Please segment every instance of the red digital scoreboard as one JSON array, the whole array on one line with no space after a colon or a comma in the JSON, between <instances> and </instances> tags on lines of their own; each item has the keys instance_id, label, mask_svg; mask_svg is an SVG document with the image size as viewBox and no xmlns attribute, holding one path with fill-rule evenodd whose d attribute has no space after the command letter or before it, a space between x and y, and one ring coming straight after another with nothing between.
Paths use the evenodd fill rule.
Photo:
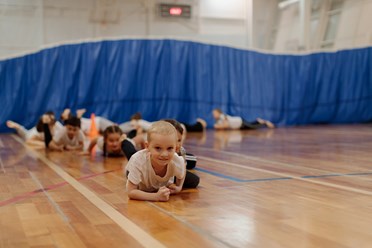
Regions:
<instances>
[{"instance_id":1,"label":"red digital scoreboard","mask_svg":"<svg viewBox=\"0 0 372 248\"><path fill-rule=\"evenodd\" d=\"M159 5L160 9L160 15L163 17L176 17L187 18L191 18L191 6L189 5L171 4L161 4Z\"/></svg>"}]
</instances>

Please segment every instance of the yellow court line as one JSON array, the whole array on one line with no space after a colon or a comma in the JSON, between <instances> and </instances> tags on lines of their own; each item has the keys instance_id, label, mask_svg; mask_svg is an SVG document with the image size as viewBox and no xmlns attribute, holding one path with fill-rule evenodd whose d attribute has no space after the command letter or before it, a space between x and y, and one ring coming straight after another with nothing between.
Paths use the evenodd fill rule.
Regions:
<instances>
[{"instance_id":1,"label":"yellow court line","mask_svg":"<svg viewBox=\"0 0 372 248\"><path fill-rule=\"evenodd\" d=\"M100 198L94 193L71 176L58 166L44 156L39 153L34 151L26 146L22 140L16 136L12 135L13 138L24 146L30 154L44 162L47 166L67 182L80 193L89 201L99 209L130 235L138 242L145 247L156 248L154 247L164 248L166 247L157 240L140 228L135 224L107 203Z\"/></svg>"},{"instance_id":2,"label":"yellow court line","mask_svg":"<svg viewBox=\"0 0 372 248\"><path fill-rule=\"evenodd\" d=\"M272 174L284 177L291 177L291 178L316 184L320 184L321 185L340 189L344 190L358 193L368 195L372 195L372 191L363 190L355 188L324 182L318 181L311 179L295 176L285 173L278 172L272 171L265 169L256 168L242 165L240 164L229 162L219 160L206 157L202 156L198 156L198 158L203 160L217 163L221 163L248 170L250 170Z\"/></svg>"}]
</instances>

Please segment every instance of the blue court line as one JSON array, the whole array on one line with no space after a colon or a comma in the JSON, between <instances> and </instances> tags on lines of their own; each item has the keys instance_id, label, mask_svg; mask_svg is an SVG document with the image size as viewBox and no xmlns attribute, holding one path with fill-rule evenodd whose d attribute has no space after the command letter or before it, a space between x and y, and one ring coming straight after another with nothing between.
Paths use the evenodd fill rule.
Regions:
<instances>
[{"instance_id":1,"label":"blue court line","mask_svg":"<svg viewBox=\"0 0 372 248\"><path fill-rule=\"evenodd\" d=\"M320 178L333 177L344 176L347 174L326 174L322 175L315 175L301 176L301 178Z\"/></svg>"},{"instance_id":2,"label":"blue court line","mask_svg":"<svg viewBox=\"0 0 372 248\"><path fill-rule=\"evenodd\" d=\"M208 170L200 168L194 168L194 170L202 171L203 172L219 177L231 180L237 182L243 182L244 180L237 178L229 176L223 174Z\"/></svg>"},{"instance_id":3,"label":"blue court line","mask_svg":"<svg viewBox=\"0 0 372 248\"><path fill-rule=\"evenodd\" d=\"M372 175L372 172L368 172L364 173L350 173L344 175L352 176L367 175Z\"/></svg>"},{"instance_id":4,"label":"blue court line","mask_svg":"<svg viewBox=\"0 0 372 248\"><path fill-rule=\"evenodd\" d=\"M372 175L372 172L368 172L362 173L364 172L360 172L356 173L348 173L342 174L338 173L334 174L316 175L303 176L300 178L322 178L331 177L348 176L359 176L368 175Z\"/></svg>"},{"instance_id":5,"label":"blue court line","mask_svg":"<svg viewBox=\"0 0 372 248\"><path fill-rule=\"evenodd\" d=\"M219 173L212 171L204 169L197 167L199 168L194 168L194 170L202 171L203 172L223 178L237 182L253 182L268 181L281 180L285 180L294 179L291 177L287 177L269 178L249 179L241 179Z\"/></svg>"},{"instance_id":6,"label":"blue court line","mask_svg":"<svg viewBox=\"0 0 372 248\"><path fill-rule=\"evenodd\" d=\"M268 181L283 180L287 180L294 179L296 178L290 177L282 177L268 178L248 179L242 179L230 176L216 172L204 169L203 169L199 167L193 169L199 171L209 174L222 178L237 182L257 182ZM330 177L351 176L355 176L372 175L372 172L361 172L359 173L355 173L339 174L341 173L333 174L315 175L311 175L301 176L301 178L325 178Z\"/></svg>"},{"instance_id":7,"label":"blue court line","mask_svg":"<svg viewBox=\"0 0 372 248\"><path fill-rule=\"evenodd\" d=\"M269 181L282 180L286 180L295 179L291 177L279 177L277 178L267 178L255 179L251 179L243 180L243 182L254 182Z\"/></svg>"}]
</instances>

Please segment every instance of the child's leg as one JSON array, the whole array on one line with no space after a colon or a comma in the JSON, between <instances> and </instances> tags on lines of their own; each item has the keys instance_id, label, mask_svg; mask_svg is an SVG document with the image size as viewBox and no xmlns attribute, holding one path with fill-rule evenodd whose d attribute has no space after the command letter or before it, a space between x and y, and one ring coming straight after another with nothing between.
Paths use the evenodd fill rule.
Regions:
<instances>
[{"instance_id":1,"label":"child's leg","mask_svg":"<svg viewBox=\"0 0 372 248\"><path fill-rule=\"evenodd\" d=\"M28 130L26 129L21 125L17 123L10 120L9 119L6 123L7 127L11 128L16 130L17 134L24 140L28 140L27 139L29 135L28 134Z\"/></svg>"},{"instance_id":2,"label":"child's leg","mask_svg":"<svg viewBox=\"0 0 372 248\"><path fill-rule=\"evenodd\" d=\"M137 151L134 145L127 139L123 140L121 146L122 150L127 158L129 160L133 154L135 154Z\"/></svg>"},{"instance_id":3,"label":"child's leg","mask_svg":"<svg viewBox=\"0 0 372 248\"><path fill-rule=\"evenodd\" d=\"M136 129L132 129L131 131L127 133L127 137L131 139L137 136L137 130Z\"/></svg>"},{"instance_id":4,"label":"child's leg","mask_svg":"<svg viewBox=\"0 0 372 248\"><path fill-rule=\"evenodd\" d=\"M97 128L99 131L103 133L106 128L113 125L115 124L111 121L105 118L101 117L96 117L97 123Z\"/></svg>"},{"instance_id":5,"label":"child's leg","mask_svg":"<svg viewBox=\"0 0 372 248\"><path fill-rule=\"evenodd\" d=\"M266 127L271 128L275 128L275 125L271 122L270 121L259 118L256 119L257 121L258 122L265 125Z\"/></svg>"},{"instance_id":6,"label":"child's leg","mask_svg":"<svg viewBox=\"0 0 372 248\"><path fill-rule=\"evenodd\" d=\"M186 153L186 157L185 155L186 161L186 165L187 169L191 169L195 168L197 160L196 156L192 155L194 154Z\"/></svg>"},{"instance_id":7,"label":"child's leg","mask_svg":"<svg viewBox=\"0 0 372 248\"><path fill-rule=\"evenodd\" d=\"M263 123L261 123L258 121L257 120L253 122L249 122L243 119L243 121L242 125L240 129L243 130L251 130L258 129L264 127L266 127L266 125L263 121Z\"/></svg>"},{"instance_id":8,"label":"child's leg","mask_svg":"<svg viewBox=\"0 0 372 248\"><path fill-rule=\"evenodd\" d=\"M185 180L183 186L183 188L195 188L199 185L200 179L198 176L188 171L186 171Z\"/></svg>"},{"instance_id":9,"label":"child's leg","mask_svg":"<svg viewBox=\"0 0 372 248\"><path fill-rule=\"evenodd\" d=\"M204 129L201 123L199 122L194 123L196 124L191 124L181 123L186 127L186 131L189 132L202 132Z\"/></svg>"},{"instance_id":10,"label":"child's leg","mask_svg":"<svg viewBox=\"0 0 372 248\"><path fill-rule=\"evenodd\" d=\"M122 133L127 133L134 129L130 122L125 122L121 124L120 123L119 128L124 132Z\"/></svg>"},{"instance_id":11,"label":"child's leg","mask_svg":"<svg viewBox=\"0 0 372 248\"><path fill-rule=\"evenodd\" d=\"M78 118L82 118L84 114L86 111L86 109L84 108L82 109L78 109L76 112L76 117Z\"/></svg>"},{"instance_id":12,"label":"child's leg","mask_svg":"<svg viewBox=\"0 0 372 248\"><path fill-rule=\"evenodd\" d=\"M265 125L269 128L275 128L274 122L273 124L271 121L270 121L259 118L257 118L257 120L258 122L263 121L264 121Z\"/></svg>"},{"instance_id":13,"label":"child's leg","mask_svg":"<svg viewBox=\"0 0 372 248\"><path fill-rule=\"evenodd\" d=\"M69 108L68 108L64 109L64 110L61 115L61 119L63 123L69 118L71 111Z\"/></svg>"}]
</instances>

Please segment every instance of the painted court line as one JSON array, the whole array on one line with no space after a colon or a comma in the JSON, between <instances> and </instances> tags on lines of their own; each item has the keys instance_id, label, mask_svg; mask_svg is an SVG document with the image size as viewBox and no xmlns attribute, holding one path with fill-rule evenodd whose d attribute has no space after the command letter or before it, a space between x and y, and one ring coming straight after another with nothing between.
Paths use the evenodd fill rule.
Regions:
<instances>
[{"instance_id":1,"label":"painted court line","mask_svg":"<svg viewBox=\"0 0 372 248\"><path fill-rule=\"evenodd\" d=\"M214 159L202 156L197 157L203 160L221 164L225 164L240 168L247 170L256 171L271 174L277 175L284 178L290 178L288 177L295 179L312 183L330 187L344 190L358 193L368 195L372 195L372 191L363 190L351 187L339 185L336 184L319 181L315 181L310 178L306 178L297 176L293 176L285 173L271 171L269 170L257 168L246 166L244 166L240 164Z\"/></svg>"},{"instance_id":2,"label":"painted court line","mask_svg":"<svg viewBox=\"0 0 372 248\"><path fill-rule=\"evenodd\" d=\"M334 173L336 174L332 174L316 175L312 175L302 176L302 178L323 178L336 177L347 176L346 174L342 174Z\"/></svg>"},{"instance_id":3,"label":"painted court line","mask_svg":"<svg viewBox=\"0 0 372 248\"><path fill-rule=\"evenodd\" d=\"M64 213L57 203L52 199L48 193L44 188L41 183L33 173L29 171L29 173L31 177L38 187L40 187L41 191L44 193L48 200L53 206L56 210L57 212L61 217L67 224L71 229L73 229L71 225L70 226L70 221L69 219Z\"/></svg>"},{"instance_id":4,"label":"painted court line","mask_svg":"<svg viewBox=\"0 0 372 248\"><path fill-rule=\"evenodd\" d=\"M61 183L55 184L40 188L30 192L27 192L9 199L2 201L0 201L0 207L15 203L26 199L32 197L36 194L46 191L53 190L69 184L67 182L63 182ZM117 171L122 169L117 169L119 170L111 170L93 174L91 174L75 179L79 181L80 181L96 177L105 174Z\"/></svg>"},{"instance_id":5,"label":"painted court line","mask_svg":"<svg viewBox=\"0 0 372 248\"><path fill-rule=\"evenodd\" d=\"M203 237L206 237L211 240L218 242L223 245L227 247L235 247L222 240L217 238L211 234L198 227L191 224L185 220L158 206L152 202L147 202L147 203L161 212L173 218L179 222L190 228L190 229L199 234Z\"/></svg>"},{"instance_id":6,"label":"painted court line","mask_svg":"<svg viewBox=\"0 0 372 248\"><path fill-rule=\"evenodd\" d=\"M368 175L372 175L372 172L360 172L356 173L348 173L344 175L353 176L361 176Z\"/></svg>"},{"instance_id":7,"label":"painted court line","mask_svg":"<svg viewBox=\"0 0 372 248\"><path fill-rule=\"evenodd\" d=\"M0 163L1 169L5 175L5 173L6 173L3 161L2 162L1 153L0 156ZM4 145L0 137L0 148L4 148Z\"/></svg>"},{"instance_id":8,"label":"painted court line","mask_svg":"<svg viewBox=\"0 0 372 248\"><path fill-rule=\"evenodd\" d=\"M61 182L63 183L56 184L42 189L38 189L33 191L22 194L6 200L0 202L0 207L1 207L18 202L31 197L44 191L47 191L52 190L61 187L68 184L67 182Z\"/></svg>"},{"instance_id":9,"label":"painted court line","mask_svg":"<svg viewBox=\"0 0 372 248\"><path fill-rule=\"evenodd\" d=\"M6 173L5 168L3 162L1 158L1 153L0 156L0 161L1 169L4 174Z\"/></svg>"},{"instance_id":10,"label":"painted court line","mask_svg":"<svg viewBox=\"0 0 372 248\"><path fill-rule=\"evenodd\" d=\"M283 177L265 178L247 179L243 179L230 176L224 174L209 170L198 167L193 169L199 171L209 174L214 175L218 177L223 178L237 182L257 182L268 181L283 180L296 179L293 177ZM372 175L372 172L366 172L362 173L355 173L335 174L315 175L311 175L301 176L301 178L324 178L335 177L339 177L346 176L344 177L357 176L361 176Z\"/></svg>"},{"instance_id":11,"label":"painted court line","mask_svg":"<svg viewBox=\"0 0 372 248\"><path fill-rule=\"evenodd\" d=\"M231 152L223 151L219 151L220 153L224 153L233 156L238 157L242 157L252 161L255 161L270 164L278 165L295 168L299 168L300 167L310 169L314 171L319 171L319 173L328 173L326 174L317 175L301 176L304 178L320 178L324 177L324 178L328 177L345 176L361 176L368 175L372 174L372 172L364 172L344 173L335 173L325 170L323 170L315 168L309 168L305 166L290 164L288 164L280 162L258 158L246 155L239 154ZM213 152L217 152L216 151L210 148L202 147L197 147L199 150L199 148ZM363 178L362 180L367 181L371 181L371 179L367 179Z\"/></svg>"},{"instance_id":12,"label":"painted court line","mask_svg":"<svg viewBox=\"0 0 372 248\"><path fill-rule=\"evenodd\" d=\"M215 176L223 178L237 182L255 182L268 181L281 180L285 180L294 179L291 177L285 177L267 178L249 179L242 179L230 176L225 175L220 173L208 170L198 167L193 169L195 170L207 173L208 174L215 175Z\"/></svg>"},{"instance_id":13,"label":"painted court line","mask_svg":"<svg viewBox=\"0 0 372 248\"><path fill-rule=\"evenodd\" d=\"M43 162L51 169L67 182L80 193L89 201L104 213L110 218L126 232L134 238L138 242L145 247L155 248L156 247L166 247L158 241L140 228L135 224L115 209L110 205L97 196L96 194L80 183L75 179L58 166L45 157L29 148L25 145L23 141L14 135L12 135L13 138L23 145L29 154Z\"/></svg>"},{"instance_id":14,"label":"painted court line","mask_svg":"<svg viewBox=\"0 0 372 248\"><path fill-rule=\"evenodd\" d=\"M218 151L218 153L221 153L233 156L238 157L244 158L251 161L255 161L273 165L278 165L288 167L297 168L301 167L313 170L314 171L318 171L321 173L329 173L329 171L327 171L315 168L309 168L304 166L291 164L281 162L270 160L259 158L247 155L239 154L233 152L223 151ZM197 149L205 150L213 152L216 152L216 150L206 147L192 146Z\"/></svg>"}]
</instances>

